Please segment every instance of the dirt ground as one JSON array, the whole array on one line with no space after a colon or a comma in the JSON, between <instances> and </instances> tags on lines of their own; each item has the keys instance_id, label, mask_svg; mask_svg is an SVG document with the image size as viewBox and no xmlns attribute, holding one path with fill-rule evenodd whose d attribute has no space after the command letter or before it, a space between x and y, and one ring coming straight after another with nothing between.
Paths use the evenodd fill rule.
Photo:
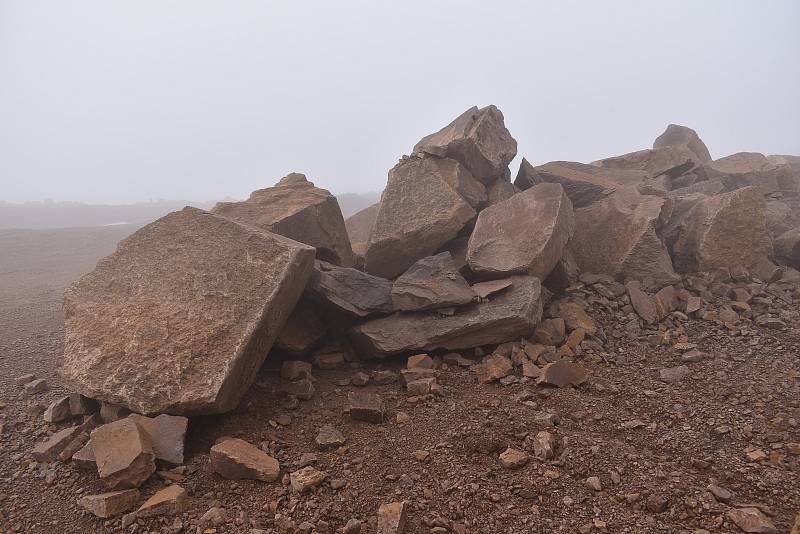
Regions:
<instances>
[{"instance_id":1,"label":"dirt ground","mask_svg":"<svg viewBox=\"0 0 800 534\"><path fill-rule=\"evenodd\" d=\"M58 370L63 345L62 288L106 254L131 227L51 231L0 231L0 425L0 532L196 532L198 518L214 506L226 508L227 521L205 532L249 532L254 528L283 533L292 521L300 532L336 532L354 517L364 522L361 532L375 533L375 515L381 503L407 501L407 533L465 532L476 533L602 532L617 533L741 533L726 514L734 505L758 505L781 534L789 532L800 509L800 465L791 443L800 442L800 323L796 299L782 316L787 330L771 330L752 325L732 331L710 322L695 319L672 327L706 356L699 362L686 363L673 343L656 345L646 331L634 337L602 299L588 297L605 338L603 350L580 358L591 373L588 383L579 389L544 389L522 380L506 385L478 385L470 369L451 367L437 371L445 396L410 402L400 382L363 388L381 394L388 406L388 419L381 425L352 421L344 414L350 377L356 370L402 369L402 360L363 363L360 367L314 371L317 391L312 401L291 402L281 392L274 361L268 363L236 413L190 421L185 477L180 483L191 496L191 509L181 516L141 520L123 529L120 519L98 520L75 504L79 495L104 492L96 477L69 464L37 465L28 454L37 442L64 425L47 425L40 415L45 405L66 392L59 383ZM208 469L208 451L218 437L238 436L271 452L286 472L294 470L306 452L316 455L314 466L328 473L329 481L310 493L295 496L284 482L226 481ZM543 429L551 432L562 441L558 457L548 461L533 459L518 470L501 467L497 454L509 447L531 452L531 437ZM313 445L317 429L331 423L348 437L343 449L321 452ZM28 372L48 380L48 392L26 398L13 379ZM659 370L683 364L690 368L689 376L671 385L659 380ZM155 475L141 489L145 498L169 483ZM717 499L707 490L711 483L731 491L732 498ZM751 462L746 452L763 449L766 459ZM588 477L599 477L601 491L587 487ZM407 422L397 422L400 413L409 415Z\"/></svg>"}]
</instances>

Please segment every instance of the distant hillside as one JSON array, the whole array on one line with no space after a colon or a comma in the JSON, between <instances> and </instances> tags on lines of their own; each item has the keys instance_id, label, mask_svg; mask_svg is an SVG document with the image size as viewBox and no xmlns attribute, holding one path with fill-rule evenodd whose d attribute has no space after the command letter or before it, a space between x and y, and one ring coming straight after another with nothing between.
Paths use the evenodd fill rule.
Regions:
<instances>
[{"instance_id":1,"label":"distant hillside","mask_svg":"<svg viewBox=\"0 0 800 534\"><path fill-rule=\"evenodd\" d=\"M92 227L120 224L129 224L139 226L150 222L170 212L179 210L188 205L204 209L211 209L216 202L212 201L203 203L175 200L161 200L152 202L118 205L95 205L71 202L30 202L17 204L0 201L0 228L37 229ZM358 194L354 193L348 193L337 196L339 203L345 218L379 201L379 193Z\"/></svg>"}]
</instances>

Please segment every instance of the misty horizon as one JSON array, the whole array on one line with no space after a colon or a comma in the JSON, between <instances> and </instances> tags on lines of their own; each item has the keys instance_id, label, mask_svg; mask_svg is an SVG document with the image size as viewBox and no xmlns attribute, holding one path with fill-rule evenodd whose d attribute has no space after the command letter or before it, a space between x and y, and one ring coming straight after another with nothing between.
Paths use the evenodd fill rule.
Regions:
<instances>
[{"instance_id":1,"label":"misty horizon","mask_svg":"<svg viewBox=\"0 0 800 534\"><path fill-rule=\"evenodd\" d=\"M302 172L317 185L335 194L381 192L389 169L424 136L435 131L472 106L497 105L519 146L512 174L523 157L535 164L558 160L587 162L646 148L671 122L695 128L715 159L745 150L773 154L800 154L800 70L794 67L800 46L800 3L680 2L668 6L625 1L607 3L407 2L389 7L368 2L306 5L240 2L235 9L212 2L110 4L91 0L67 3L10 1L0 4L0 78L11 81L0 86L0 200L15 203L48 199L96 204L125 204L157 199L190 199L197 202L247 197L251 191L271 186L290 171Z\"/></svg>"}]
</instances>

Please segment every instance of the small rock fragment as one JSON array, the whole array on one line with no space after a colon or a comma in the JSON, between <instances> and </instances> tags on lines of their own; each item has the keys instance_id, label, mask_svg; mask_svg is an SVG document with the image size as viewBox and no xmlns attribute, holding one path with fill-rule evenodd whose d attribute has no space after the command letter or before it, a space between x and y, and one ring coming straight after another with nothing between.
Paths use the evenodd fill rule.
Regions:
<instances>
[{"instance_id":1,"label":"small rock fragment","mask_svg":"<svg viewBox=\"0 0 800 534\"><path fill-rule=\"evenodd\" d=\"M92 432L91 437L92 448L97 465L99 476L110 489L126 489L138 487L155 472L155 455L150 441L146 435L133 419L124 419L100 426Z\"/></svg>"},{"instance_id":2,"label":"small rock fragment","mask_svg":"<svg viewBox=\"0 0 800 534\"><path fill-rule=\"evenodd\" d=\"M211 448L210 455L211 466L213 471L228 479L251 479L269 482L276 480L279 474L280 468L278 461L253 445L241 439L231 438L218 443Z\"/></svg>"},{"instance_id":3,"label":"small rock fragment","mask_svg":"<svg viewBox=\"0 0 800 534\"><path fill-rule=\"evenodd\" d=\"M290 483L293 491L297 493L304 493L320 485L328 476L326 473L309 466L301 469L290 474Z\"/></svg>"},{"instance_id":4,"label":"small rock fragment","mask_svg":"<svg viewBox=\"0 0 800 534\"><path fill-rule=\"evenodd\" d=\"M525 452L513 448L509 448L499 455L499 460L502 466L508 469L517 469L527 464L530 458Z\"/></svg>"},{"instance_id":5,"label":"small rock fragment","mask_svg":"<svg viewBox=\"0 0 800 534\"><path fill-rule=\"evenodd\" d=\"M385 416L385 410L383 402L380 395L362 392L350 392L348 396L350 416L352 419L365 421L376 424L382 423Z\"/></svg>"},{"instance_id":6,"label":"small rock fragment","mask_svg":"<svg viewBox=\"0 0 800 534\"><path fill-rule=\"evenodd\" d=\"M346 439L340 431L331 425L324 425L319 431L315 439L316 444L320 450L328 450L337 448L345 444Z\"/></svg>"},{"instance_id":7,"label":"small rock fragment","mask_svg":"<svg viewBox=\"0 0 800 534\"><path fill-rule=\"evenodd\" d=\"M588 370L579 364L573 363L563 359L544 366L541 371L541 375L536 382L541 385L548 385L558 387L563 387L569 385L577 387L584 383L588 377Z\"/></svg>"},{"instance_id":8,"label":"small rock fragment","mask_svg":"<svg viewBox=\"0 0 800 534\"><path fill-rule=\"evenodd\" d=\"M111 518L126 512L133 508L136 503L139 499L140 493L138 489L130 489L126 490L105 493L96 495L89 495L78 499L78 504L99 518Z\"/></svg>"},{"instance_id":9,"label":"small rock fragment","mask_svg":"<svg viewBox=\"0 0 800 534\"><path fill-rule=\"evenodd\" d=\"M681 381L691 374L690 369L685 365L675 367L662 369L659 372L661 381L672 384L672 383L676 383Z\"/></svg>"},{"instance_id":10,"label":"small rock fragment","mask_svg":"<svg viewBox=\"0 0 800 534\"><path fill-rule=\"evenodd\" d=\"M729 519L735 523L741 530L748 533L765 534L779 534L779 532L769 520L759 509L752 507L738 508L729 510L727 514Z\"/></svg>"},{"instance_id":11,"label":"small rock fragment","mask_svg":"<svg viewBox=\"0 0 800 534\"><path fill-rule=\"evenodd\" d=\"M135 512L135 516L141 518L145 518L166 515L174 516L183 513L188 507L188 497L186 492L180 485L172 485L159 491L150 498Z\"/></svg>"},{"instance_id":12,"label":"small rock fragment","mask_svg":"<svg viewBox=\"0 0 800 534\"><path fill-rule=\"evenodd\" d=\"M383 504L379 507L377 518L377 534L403 534L407 519L406 502L393 502L395 503Z\"/></svg>"}]
</instances>

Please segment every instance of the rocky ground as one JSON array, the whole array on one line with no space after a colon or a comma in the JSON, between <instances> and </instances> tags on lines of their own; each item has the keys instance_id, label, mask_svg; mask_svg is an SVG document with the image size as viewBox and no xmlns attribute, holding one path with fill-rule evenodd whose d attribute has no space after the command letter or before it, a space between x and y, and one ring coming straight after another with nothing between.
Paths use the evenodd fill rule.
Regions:
<instances>
[{"instance_id":1,"label":"rocky ground","mask_svg":"<svg viewBox=\"0 0 800 534\"><path fill-rule=\"evenodd\" d=\"M29 456L36 443L68 423L46 424L41 413L50 402L66 394L56 373L63 353L63 320L60 305L62 287L110 251L126 229L1 235L0 308L0 532L252 532L341 532L349 523L348 532L377 532L380 505L405 501L406 533L631 532L740 533L746 508L763 523L757 532L790 532L800 509L800 318L797 310L800 294L777 286L718 280L712 283L699 311L686 315L677 310L649 327L630 308L625 288L601 280L575 285L565 297L585 307L598 331L576 346L574 360L590 372L581 387L540 387L516 368L498 382L478 383L473 369L439 362L436 378L443 395L410 396L399 377L406 359L348 363L332 370L313 369L316 391L310 400L295 400L284 393L277 360L269 360L237 411L226 415L190 419L184 467L162 469L140 488L143 499L176 482L190 495L186 513L150 518L98 519L75 504L78 497L107 491L95 475L67 463L38 464ZM208 451L226 435L250 442L280 460L278 481L225 480L212 470ZM348 413L348 394L356 390L379 394L386 406L386 420L380 424L353 420ZM327 474L326 480L306 493L292 492L288 475L306 464ZM324 425L332 425L346 437L344 446L320 451L314 439ZM48 390L28 395L13 379L28 372L47 380ZM351 379L360 371L373 377L366 386L354 386ZM737 288L749 291L731 298ZM552 454L542 444L554 444Z\"/></svg>"}]
</instances>

